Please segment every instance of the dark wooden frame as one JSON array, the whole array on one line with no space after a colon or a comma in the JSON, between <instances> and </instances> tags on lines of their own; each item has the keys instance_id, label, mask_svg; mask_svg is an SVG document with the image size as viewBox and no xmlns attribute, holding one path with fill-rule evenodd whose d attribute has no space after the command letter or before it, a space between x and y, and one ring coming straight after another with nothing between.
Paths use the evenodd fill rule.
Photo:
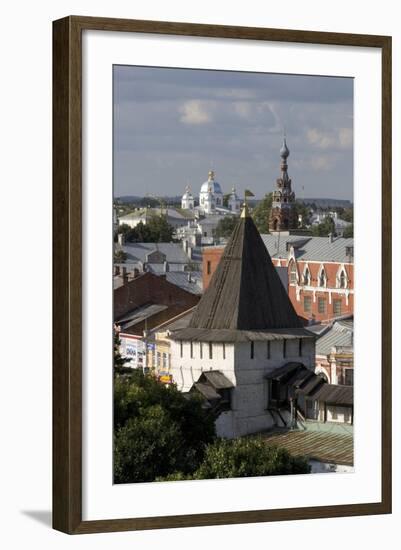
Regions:
<instances>
[{"instance_id":1,"label":"dark wooden frame","mask_svg":"<svg viewBox=\"0 0 401 550\"><path fill-rule=\"evenodd\" d=\"M391 37L259 28L99 18L71 16L53 22L53 290L54 307L53 312L53 528L71 534L260 522L391 513ZM81 370L81 264L81 230L82 226L81 203L81 43L82 31L86 29L191 36L229 38L379 48L382 53L382 250L382 320L382 497L380 502L360 504L200 514L191 515L86 521L82 521L81 509L82 479L81 415L82 407Z\"/></svg>"}]
</instances>

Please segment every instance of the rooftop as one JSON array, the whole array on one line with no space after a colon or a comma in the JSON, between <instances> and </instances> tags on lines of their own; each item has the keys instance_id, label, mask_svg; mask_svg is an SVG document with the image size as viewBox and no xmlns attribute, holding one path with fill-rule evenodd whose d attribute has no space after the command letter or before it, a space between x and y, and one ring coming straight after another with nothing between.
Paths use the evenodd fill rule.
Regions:
<instances>
[{"instance_id":1,"label":"rooftop","mask_svg":"<svg viewBox=\"0 0 401 550\"><path fill-rule=\"evenodd\" d=\"M353 350L353 320L347 320L335 321L331 327L321 336L316 340L316 355L326 355L330 354L333 347L349 348Z\"/></svg>"},{"instance_id":2,"label":"rooftop","mask_svg":"<svg viewBox=\"0 0 401 550\"><path fill-rule=\"evenodd\" d=\"M244 210L225 248L221 259L208 287L202 297L192 318L190 327L194 329L230 330L247 331L268 331L272 329L300 329L302 325L293 307L252 218Z\"/></svg>"},{"instance_id":3,"label":"rooftop","mask_svg":"<svg viewBox=\"0 0 401 550\"><path fill-rule=\"evenodd\" d=\"M310 459L317 460L321 462L348 465L353 465L353 439L351 435L341 435L328 432L306 431L300 431L294 430L292 431L264 433L262 436L268 445L286 448L293 456L306 456Z\"/></svg>"}]
</instances>

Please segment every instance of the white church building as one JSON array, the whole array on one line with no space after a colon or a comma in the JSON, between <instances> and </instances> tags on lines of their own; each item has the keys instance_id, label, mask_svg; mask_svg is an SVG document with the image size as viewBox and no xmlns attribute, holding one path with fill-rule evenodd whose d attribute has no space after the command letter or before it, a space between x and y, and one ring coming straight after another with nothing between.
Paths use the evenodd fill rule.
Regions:
<instances>
[{"instance_id":1,"label":"white church building","mask_svg":"<svg viewBox=\"0 0 401 550\"><path fill-rule=\"evenodd\" d=\"M224 195L220 183L215 180L215 174L213 170L210 170L208 174L208 178L201 186L199 196L199 206L195 207L195 201L189 186L186 187L184 195L182 196L181 205L182 209L187 210L196 211L201 215L208 216L218 214L232 214L239 215L241 202L238 196L237 196L235 188L232 188L231 192L228 197L227 206L224 206Z\"/></svg>"}]
</instances>

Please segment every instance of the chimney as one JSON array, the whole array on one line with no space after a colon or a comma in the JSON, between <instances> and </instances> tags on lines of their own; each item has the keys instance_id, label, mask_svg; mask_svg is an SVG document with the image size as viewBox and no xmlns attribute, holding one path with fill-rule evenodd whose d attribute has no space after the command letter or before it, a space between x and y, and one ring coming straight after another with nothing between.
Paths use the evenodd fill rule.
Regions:
<instances>
[{"instance_id":1,"label":"chimney","mask_svg":"<svg viewBox=\"0 0 401 550\"><path fill-rule=\"evenodd\" d=\"M125 242L124 234L123 233L119 233L118 236L118 244L121 246L123 246Z\"/></svg>"},{"instance_id":2,"label":"chimney","mask_svg":"<svg viewBox=\"0 0 401 550\"><path fill-rule=\"evenodd\" d=\"M192 279L191 272L188 272L188 274L187 279L189 283L192 283Z\"/></svg>"},{"instance_id":3,"label":"chimney","mask_svg":"<svg viewBox=\"0 0 401 550\"><path fill-rule=\"evenodd\" d=\"M333 234L331 233L329 233L328 238L330 245L333 241Z\"/></svg>"},{"instance_id":4,"label":"chimney","mask_svg":"<svg viewBox=\"0 0 401 550\"><path fill-rule=\"evenodd\" d=\"M165 261L163 265L164 265L164 272L169 272L169 265L167 261Z\"/></svg>"},{"instance_id":5,"label":"chimney","mask_svg":"<svg viewBox=\"0 0 401 550\"><path fill-rule=\"evenodd\" d=\"M127 269L126 267L122 267L122 274L121 272L123 284L125 285L128 281Z\"/></svg>"}]
</instances>

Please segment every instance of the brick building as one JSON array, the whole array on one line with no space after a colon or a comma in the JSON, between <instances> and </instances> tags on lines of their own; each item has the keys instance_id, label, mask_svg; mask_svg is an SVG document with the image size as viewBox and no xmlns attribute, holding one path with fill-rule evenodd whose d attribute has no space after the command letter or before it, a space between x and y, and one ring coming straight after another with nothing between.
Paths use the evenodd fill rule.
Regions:
<instances>
[{"instance_id":1,"label":"brick building","mask_svg":"<svg viewBox=\"0 0 401 550\"><path fill-rule=\"evenodd\" d=\"M147 335L150 330L195 306L198 302L200 297L177 286L167 281L164 276L159 276L149 272L140 274L138 272L133 280L128 281L114 289L114 321L119 330L121 355L130 361L127 365L133 368L144 368L152 366L147 363L147 352L154 350L154 342L148 340ZM166 357L162 355L162 362Z\"/></svg>"},{"instance_id":2,"label":"brick building","mask_svg":"<svg viewBox=\"0 0 401 550\"><path fill-rule=\"evenodd\" d=\"M298 315L304 318L306 322L325 321L341 316L353 314L354 306L354 246L352 238L312 237L298 237L293 235L263 234L262 239L276 267L286 267L288 271L288 293L292 303ZM203 250L203 288L206 289L223 253L224 247L210 247Z\"/></svg>"}]
</instances>

